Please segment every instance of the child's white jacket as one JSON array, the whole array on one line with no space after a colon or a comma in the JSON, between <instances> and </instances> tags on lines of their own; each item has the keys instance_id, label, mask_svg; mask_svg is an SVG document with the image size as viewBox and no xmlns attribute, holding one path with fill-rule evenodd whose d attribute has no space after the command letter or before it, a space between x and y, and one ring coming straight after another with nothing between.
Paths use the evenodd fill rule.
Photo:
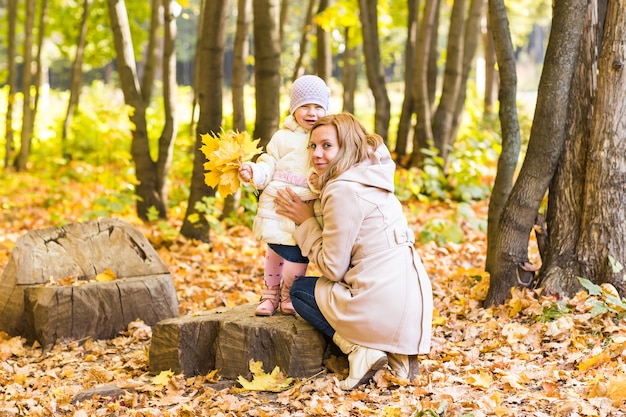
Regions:
<instances>
[{"instance_id":1,"label":"child's white jacket","mask_svg":"<svg viewBox=\"0 0 626 417\"><path fill-rule=\"evenodd\" d=\"M285 120L282 128L274 134L266 147L266 152L260 155L255 162L246 162L252 168L253 176L252 186L263 191L259 198L257 214L254 221L253 230L257 239L270 243L288 245L296 245L292 235L296 227L293 221L281 215L276 214L277 207L274 200L277 196L277 191L289 187L304 201L317 199L318 195L310 190L307 181L307 176L309 169L308 132L297 123L291 114ZM314 205L319 208L319 200Z\"/></svg>"}]
</instances>

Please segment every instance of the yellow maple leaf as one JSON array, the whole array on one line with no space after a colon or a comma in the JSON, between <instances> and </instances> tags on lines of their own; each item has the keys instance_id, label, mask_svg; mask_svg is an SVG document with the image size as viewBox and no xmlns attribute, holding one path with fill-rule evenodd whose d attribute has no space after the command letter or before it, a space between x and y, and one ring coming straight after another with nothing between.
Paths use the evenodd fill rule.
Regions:
<instances>
[{"instance_id":1,"label":"yellow maple leaf","mask_svg":"<svg viewBox=\"0 0 626 417\"><path fill-rule=\"evenodd\" d=\"M260 139L252 140L247 132L239 132L231 130L227 131L222 130L219 134L201 134L201 137L203 145L200 149L207 159L203 166L205 171L205 184L213 188L217 188L221 195L226 196L235 193L240 186L238 174L238 169L241 164L248 161L261 152L261 149L257 147Z\"/></svg>"},{"instance_id":2,"label":"yellow maple leaf","mask_svg":"<svg viewBox=\"0 0 626 417\"><path fill-rule=\"evenodd\" d=\"M219 172L212 170L211 171L205 172L205 184L213 188L215 188L219 185L221 176Z\"/></svg>"},{"instance_id":3,"label":"yellow maple leaf","mask_svg":"<svg viewBox=\"0 0 626 417\"><path fill-rule=\"evenodd\" d=\"M491 374L487 371L481 370L479 374L470 374L467 379L467 381L470 385L486 389L490 387L493 382L493 378Z\"/></svg>"},{"instance_id":4,"label":"yellow maple leaf","mask_svg":"<svg viewBox=\"0 0 626 417\"><path fill-rule=\"evenodd\" d=\"M240 185L238 178L238 169L230 169L223 172L218 189L218 192L222 195L228 195L232 194L236 192Z\"/></svg>"},{"instance_id":5,"label":"yellow maple leaf","mask_svg":"<svg viewBox=\"0 0 626 417\"><path fill-rule=\"evenodd\" d=\"M156 376L152 379L152 384L155 385L159 385L164 386L168 384L171 378L174 374L171 370L166 370L168 371L162 371Z\"/></svg>"},{"instance_id":6,"label":"yellow maple leaf","mask_svg":"<svg viewBox=\"0 0 626 417\"><path fill-rule=\"evenodd\" d=\"M280 370L277 365L269 375L262 370L263 362L259 361L250 360L249 365L250 370L253 375L252 381L249 381L240 375L237 380L244 390L257 391L263 391L278 392L286 390L290 386L293 381L293 378L287 378Z\"/></svg>"},{"instance_id":7,"label":"yellow maple leaf","mask_svg":"<svg viewBox=\"0 0 626 417\"><path fill-rule=\"evenodd\" d=\"M448 322L448 319L441 316L438 309L436 307L433 311L432 324L433 326L437 326L445 324Z\"/></svg>"},{"instance_id":8,"label":"yellow maple leaf","mask_svg":"<svg viewBox=\"0 0 626 417\"><path fill-rule=\"evenodd\" d=\"M206 155L208 155L215 151L219 148L219 136L217 135L214 136L209 134L201 134L201 138L203 145L200 150Z\"/></svg>"},{"instance_id":9,"label":"yellow maple leaf","mask_svg":"<svg viewBox=\"0 0 626 417\"><path fill-rule=\"evenodd\" d=\"M254 140L255 141L250 140L244 135L239 134L238 139L240 146L240 159L243 161L248 161L252 159L252 158L260 153L260 150L258 146L260 139Z\"/></svg>"},{"instance_id":10,"label":"yellow maple leaf","mask_svg":"<svg viewBox=\"0 0 626 417\"><path fill-rule=\"evenodd\" d=\"M220 377L218 374L219 372L220 371L216 369L211 371L205 376L206 381L211 383L215 383L219 381Z\"/></svg>"},{"instance_id":11,"label":"yellow maple leaf","mask_svg":"<svg viewBox=\"0 0 626 417\"><path fill-rule=\"evenodd\" d=\"M600 365L607 362L611 360L609 353L605 350L604 350L598 354L586 359L582 361L578 364L578 370L585 371L597 365Z\"/></svg>"},{"instance_id":12,"label":"yellow maple leaf","mask_svg":"<svg viewBox=\"0 0 626 417\"><path fill-rule=\"evenodd\" d=\"M626 402L626 375L619 375L614 377L610 378L607 384L607 397L611 399L614 406L619 407Z\"/></svg>"},{"instance_id":13,"label":"yellow maple leaf","mask_svg":"<svg viewBox=\"0 0 626 417\"><path fill-rule=\"evenodd\" d=\"M102 272L97 274L94 279L95 281L100 282L111 281L116 279L116 274L109 268L106 269L106 270Z\"/></svg>"}]
</instances>

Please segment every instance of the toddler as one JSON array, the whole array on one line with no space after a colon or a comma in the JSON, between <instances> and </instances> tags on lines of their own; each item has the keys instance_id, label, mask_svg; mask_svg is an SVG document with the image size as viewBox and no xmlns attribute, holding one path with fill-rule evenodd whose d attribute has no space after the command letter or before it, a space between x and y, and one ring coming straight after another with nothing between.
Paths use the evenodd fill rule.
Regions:
<instances>
[{"instance_id":1,"label":"toddler","mask_svg":"<svg viewBox=\"0 0 626 417\"><path fill-rule=\"evenodd\" d=\"M279 190L289 187L304 201L316 200L318 195L309 188L307 178L309 154L308 149L308 132L316 121L327 114L331 91L322 79L313 75L305 75L298 78L292 86L290 97L290 114L286 118L281 129L274 134L266 147L266 151L254 162L245 162L239 169L239 175L243 183L250 184L263 191L259 198L257 214L254 221L253 228L256 238L267 243L264 274L264 287L260 303L256 309L256 316L272 316L278 308L284 314L294 315L295 311L291 302L289 291L294 281L305 275L309 262L308 258L303 256L292 235L296 227L293 221L276 213L275 199Z\"/></svg>"}]
</instances>

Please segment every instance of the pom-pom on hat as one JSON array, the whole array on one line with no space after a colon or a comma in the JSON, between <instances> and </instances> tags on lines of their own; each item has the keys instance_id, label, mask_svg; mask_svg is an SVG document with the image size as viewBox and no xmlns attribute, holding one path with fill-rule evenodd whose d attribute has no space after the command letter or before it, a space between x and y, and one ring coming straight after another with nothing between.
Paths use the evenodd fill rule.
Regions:
<instances>
[{"instance_id":1,"label":"pom-pom on hat","mask_svg":"<svg viewBox=\"0 0 626 417\"><path fill-rule=\"evenodd\" d=\"M326 112L328 112L330 94L330 90L322 78L314 75L303 75L294 82L291 90L290 105L290 114L294 113L296 109L303 105L310 104L317 104L323 107Z\"/></svg>"}]
</instances>

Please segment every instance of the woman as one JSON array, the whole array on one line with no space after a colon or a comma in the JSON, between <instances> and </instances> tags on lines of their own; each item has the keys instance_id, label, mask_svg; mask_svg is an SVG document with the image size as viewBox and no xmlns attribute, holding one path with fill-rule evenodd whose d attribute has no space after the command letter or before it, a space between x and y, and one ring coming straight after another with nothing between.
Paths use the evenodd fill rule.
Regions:
<instances>
[{"instance_id":1,"label":"woman","mask_svg":"<svg viewBox=\"0 0 626 417\"><path fill-rule=\"evenodd\" d=\"M293 306L298 314L333 340L348 357L350 368L349 376L339 383L342 389L352 389L368 381L376 371L388 364L399 378L412 378L416 371L416 354L426 354L430 350L432 310L432 290L428 276L414 248L414 235L403 214L401 204L393 194L395 165L381 137L367 132L361 123L350 113L322 117L311 129L309 138L310 160L315 173L310 177L311 186L320 192L323 226L315 219L312 204L303 202L289 187L279 192L276 202L279 208L278 213L294 220L297 226L293 235L303 254L316 264L324 276L302 278L296 281L291 290Z\"/></svg>"}]
</instances>

